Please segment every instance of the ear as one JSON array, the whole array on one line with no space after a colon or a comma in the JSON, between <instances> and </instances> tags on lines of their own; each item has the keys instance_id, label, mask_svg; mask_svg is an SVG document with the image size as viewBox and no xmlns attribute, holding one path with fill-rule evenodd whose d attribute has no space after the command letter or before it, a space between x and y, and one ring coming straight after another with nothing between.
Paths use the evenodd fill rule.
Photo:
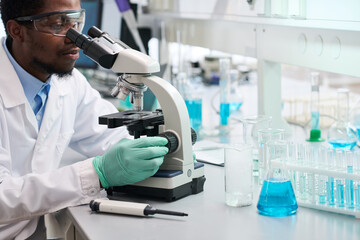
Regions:
<instances>
[{"instance_id":1,"label":"ear","mask_svg":"<svg viewBox=\"0 0 360 240\"><path fill-rule=\"evenodd\" d=\"M24 29L22 29L26 26L21 25L17 22L14 20L9 20L6 25L6 29L8 33L14 40L23 41L24 37Z\"/></svg>"}]
</instances>

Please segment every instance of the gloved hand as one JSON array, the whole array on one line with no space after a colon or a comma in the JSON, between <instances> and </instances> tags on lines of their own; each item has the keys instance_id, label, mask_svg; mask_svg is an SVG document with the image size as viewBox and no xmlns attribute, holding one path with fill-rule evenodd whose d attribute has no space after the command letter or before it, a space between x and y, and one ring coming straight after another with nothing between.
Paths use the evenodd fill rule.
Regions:
<instances>
[{"instance_id":1,"label":"gloved hand","mask_svg":"<svg viewBox=\"0 0 360 240\"><path fill-rule=\"evenodd\" d=\"M195 151L194 150L192 151L193 161L195 163L197 163Z\"/></svg>"},{"instance_id":2,"label":"gloved hand","mask_svg":"<svg viewBox=\"0 0 360 240\"><path fill-rule=\"evenodd\" d=\"M165 138L161 137L144 137L133 140L127 139L123 139L111 148L102 156L94 157L93 164L103 187L106 188L113 186L118 186L130 184L143 180L155 174L164 160L164 155L168 152L168 148L163 146L169 141Z\"/></svg>"}]
</instances>

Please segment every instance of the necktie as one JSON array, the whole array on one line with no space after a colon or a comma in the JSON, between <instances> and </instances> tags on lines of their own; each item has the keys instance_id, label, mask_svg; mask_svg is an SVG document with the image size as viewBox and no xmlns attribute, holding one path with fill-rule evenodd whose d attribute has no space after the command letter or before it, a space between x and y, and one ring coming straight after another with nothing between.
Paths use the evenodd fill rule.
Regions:
<instances>
[{"instance_id":1,"label":"necktie","mask_svg":"<svg viewBox=\"0 0 360 240\"><path fill-rule=\"evenodd\" d=\"M33 110L37 120L39 129L41 124L44 112L46 102L50 86L51 85L47 84L43 86L36 95L34 99L34 101Z\"/></svg>"},{"instance_id":2,"label":"necktie","mask_svg":"<svg viewBox=\"0 0 360 240\"><path fill-rule=\"evenodd\" d=\"M42 105L42 100L39 94L40 93L37 93L34 99L35 104L34 105L33 110L35 115L37 114L40 109Z\"/></svg>"}]
</instances>

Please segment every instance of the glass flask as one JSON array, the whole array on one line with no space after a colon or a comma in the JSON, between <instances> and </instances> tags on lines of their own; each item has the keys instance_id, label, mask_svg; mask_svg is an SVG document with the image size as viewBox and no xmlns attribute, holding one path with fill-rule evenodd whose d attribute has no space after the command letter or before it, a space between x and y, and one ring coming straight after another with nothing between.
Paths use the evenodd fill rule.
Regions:
<instances>
[{"instance_id":1,"label":"glass flask","mask_svg":"<svg viewBox=\"0 0 360 240\"><path fill-rule=\"evenodd\" d=\"M358 138L356 130L352 127L349 121L349 89L338 89L337 94L337 111L338 115L337 120L330 128L328 132L327 139L329 144L335 149L351 150L356 144Z\"/></svg>"},{"instance_id":2,"label":"glass flask","mask_svg":"<svg viewBox=\"0 0 360 240\"><path fill-rule=\"evenodd\" d=\"M273 141L266 144L266 164L268 164L266 177L263 183L257 206L259 213L263 215L276 217L289 216L295 214L298 207L293 188L288 172L285 166L285 162L289 159L289 146L287 142L288 141L281 140L277 141Z\"/></svg>"}]
</instances>

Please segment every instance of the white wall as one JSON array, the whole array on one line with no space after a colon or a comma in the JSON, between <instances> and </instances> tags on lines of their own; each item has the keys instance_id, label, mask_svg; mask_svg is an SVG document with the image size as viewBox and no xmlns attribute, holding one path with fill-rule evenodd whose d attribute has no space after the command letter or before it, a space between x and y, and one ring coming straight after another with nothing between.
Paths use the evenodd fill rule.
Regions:
<instances>
[{"instance_id":1,"label":"white wall","mask_svg":"<svg viewBox=\"0 0 360 240\"><path fill-rule=\"evenodd\" d=\"M3 23L2 22L1 20L0 27L0 38L4 36L6 36L6 35ZM1 14L0 16L1 18Z\"/></svg>"}]
</instances>

